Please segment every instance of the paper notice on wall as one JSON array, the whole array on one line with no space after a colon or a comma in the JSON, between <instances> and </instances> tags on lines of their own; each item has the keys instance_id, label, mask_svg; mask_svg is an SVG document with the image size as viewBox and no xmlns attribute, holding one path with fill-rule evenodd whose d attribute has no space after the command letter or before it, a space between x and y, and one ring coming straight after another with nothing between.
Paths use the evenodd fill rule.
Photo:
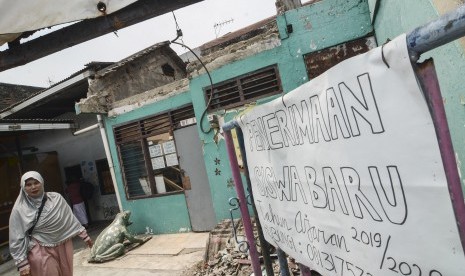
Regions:
<instances>
[{"instance_id":1,"label":"paper notice on wall","mask_svg":"<svg viewBox=\"0 0 465 276\"><path fill-rule=\"evenodd\" d=\"M151 159L152 167L154 170L157 169L165 168L165 162L163 157L162 156L160 157L156 157Z\"/></svg>"},{"instance_id":2,"label":"paper notice on wall","mask_svg":"<svg viewBox=\"0 0 465 276\"><path fill-rule=\"evenodd\" d=\"M162 151L161 145L157 144L156 144L149 146L149 151L150 157L154 157L161 156L163 154Z\"/></svg>"},{"instance_id":3,"label":"paper notice on wall","mask_svg":"<svg viewBox=\"0 0 465 276\"><path fill-rule=\"evenodd\" d=\"M175 144L173 140L168 141L163 143L163 148L164 154L166 154L175 153L176 151Z\"/></svg>"},{"instance_id":4,"label":"paper notice on wall","mask_svg":"<svg viewBox=\"0 0 465 276\"><path fill-rule=\"evenodd\" d=\"M465 261L433 124L424 98L417 84L409 59L404 34L383 47L384 56L390 68L382 61L381 47L340 63L322 75L273 101L256 107L239 118L243 132L255 202L266 239L302 263L324 275L427 275L431 276L464 275Z\"/></svg>"},{"instance_id":5,"label":"paper notice on wall","mask_svg":"<svg viewBox=\"0 0 465 276\"><path fill-rule=\"evenodd\" d=\"M168 166L175 166L179 164L178 162L178 158L176 154L175 153L173 154L169 154L165 156L166 160L167 167Z\"/></svg>"}]
</instances>

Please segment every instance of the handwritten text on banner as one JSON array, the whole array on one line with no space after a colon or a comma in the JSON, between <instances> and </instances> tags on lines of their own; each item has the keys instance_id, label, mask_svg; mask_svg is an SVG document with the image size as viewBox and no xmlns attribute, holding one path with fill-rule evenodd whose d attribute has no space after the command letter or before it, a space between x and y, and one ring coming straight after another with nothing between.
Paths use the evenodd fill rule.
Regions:
<instances>
[{"instance_id":1,"label":"handwritten text on banner","mask_svg":"<svg viewBox=\"0 0 465 276\"><path fill-rule=\"evenodd\" d=\"M255 201L266 239L302 263L325 275L419 275L438 276L461 275L465 270L465 259L459 236L435 133L425 100L417 84L409 59L404 34L383 47L384 56L390 68L382 61L381 47L338 64L320 76L272 102L258 106L238 118L243 131Z\"/></svg>"}]
</instances>

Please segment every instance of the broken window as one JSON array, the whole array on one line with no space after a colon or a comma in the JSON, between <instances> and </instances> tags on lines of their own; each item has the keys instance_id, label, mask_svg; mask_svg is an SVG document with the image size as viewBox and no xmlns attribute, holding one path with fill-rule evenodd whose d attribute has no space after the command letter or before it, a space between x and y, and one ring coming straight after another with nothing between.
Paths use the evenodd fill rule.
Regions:
<instances>
[{"instance_id":1,"label":"broken window","mask_svg":"<svg viewBox=\"0 0 465 276\"><path fill-rule=\"evenodd\" d=\"M115 194L114 186L113 183L107 159L103 159L95 161L98 176L99 184L101 195Z\"/></svg>"},{"instance_id":2,"label":"broken window","mask_svg":"<svg viewBox=\"0 0 465 276\"><path fill-rule=\"evenodd\" d=\"M171 111L114 128L115 140L118 150L120 163L125 187L126 195L128 199L134 199L181 192L184 190L183 183L183 172L179 165L179 159L173 134L173 130L183 127L191 125L196 123L193 107L192 104L184 107Z\"/></svg>"},{"instance_id":3,"label":"broken window","mask_svg":"<svg viewBox=\"0 0 465 276\"><path fill-rule=\"evenodd\" d=\"M219 83L213 85L213 95L208 110L212 111L231 108L243 105L261 98L281 93L283 91L277 66L273 65L223 82ZM205 97L207 102L211 95L211 88L209 86L204 88Z\"/></svg>"}]
</instances>

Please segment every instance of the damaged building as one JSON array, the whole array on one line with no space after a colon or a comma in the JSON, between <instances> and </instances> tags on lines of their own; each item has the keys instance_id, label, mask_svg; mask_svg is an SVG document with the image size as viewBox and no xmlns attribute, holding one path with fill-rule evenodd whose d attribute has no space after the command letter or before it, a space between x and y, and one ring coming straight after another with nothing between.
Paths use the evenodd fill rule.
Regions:
<instances>
[{"instance_id":1,"label":"damaged building","mask_svg":"<svg viewBox=\"0 0 465 276\"><path fill-rule=\"evenodd\" d=\"M417 26L420 19L424 22L445 11L446 7L434 1L436 10L429 5L422 5L422 16L414 20L410 13L412 9L405 3L388 4L369 0L320 0L301 5L295 1L277 1L277 15L216 39L180 56L171 49L172 44L181 41L161 42L119 61L94 70L85 80L85 90L75 108L78 115L89 119L80 124L82 128L91 127L98 123L99 130L81 136L70 144L81 156L74 159L60 158L59 170L65 179L66 168L77 166L93 172L88 175L100 189L115 187L114 195L102 193L96 197L90 216L97 219L108 218L120 209L132 211L133 231L140 233L166 233L210 230L220 221L231 217L229 199L236 196L224 140L220 127L223 122L229 121L252 105L257 105L282 96L319 75L342 60L370 50L383 42ZM459 171L464 171L460 158L464 154L463 139L465 134L463 116L453 116L464 112L462 97L457 92L464 63L454 64L462 55L455 43L431 52L437 61L437 68L453 142L456 148ZM67 137L57 136L57 144L65 146ZM53 147L40 146L41 150L54 151ZM45 145L48 137L45 133L40 142ZM36 145L24 142L23 147L31 147ZM85 144L96 146L82 149ZM399 15L404 20L397 23ZM99 170L105 171L100 177ZM448 70L452 66L458 70Z\"/></svg>"},{"instance_id":2,"label":"damaged building","mask_svg":"<svg viewBox=\"0 0 465 276\"><path fill-rule=\"evenodd\" d=\"M178 57L170 47L171 41L159 43L99 71L91 78L87 98L80 101L75 107L79 113L98 113L103 117L122 209L133 211L134 231L160 233L211 230L219 221L230 217L229 198L236 196L224 141L220 127L222 123L231 119L250 105L259 104L283 95L344 59L366 51L376 46L367 3L363 1L347 1L336 7L327 0L312 4L308 4L262 21L204 44L191 53Z\"/></svg>"}]
</instances>

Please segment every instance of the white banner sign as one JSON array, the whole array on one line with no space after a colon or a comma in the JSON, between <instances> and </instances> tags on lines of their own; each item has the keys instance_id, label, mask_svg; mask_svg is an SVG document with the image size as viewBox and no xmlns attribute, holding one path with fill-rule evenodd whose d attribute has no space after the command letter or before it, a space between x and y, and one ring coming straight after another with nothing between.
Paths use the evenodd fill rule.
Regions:
<instances>
[{"instance_id":1,"label":"white banner sign","mask_svg":"<svg viewBox=\"0 0 465 276\"><path fill-rule=\"evenodd\" d=\"M258 106L238 118L243 132L255 201L266 239L302 263L326 276L331 275L370 276L391 275L438 276L465 275L465 260L455 219L433 124L424 98L417 84L409 59L404 34L383 47L384 57L390 68L382 61L381 47L338 64L322 75L272 102Z\"/></svg>"},{"instance_id":2,"label":"white banner sign","mask_svg":"<svg viewBox=\"0 0 465 276\"><path fill-rule=\"evenodd\" d=\"M126 0L112 1L108 0L94 1L90 0L56 1L45 0L23 1L0 0L0 8L2 16L0 16L0 34L16 33L35 30L60 24L65 23L102 16L112 13L127 6L137 0ZM98 10L98 2L105 4L105 13Z\"/></svg>"}]
</instances>

